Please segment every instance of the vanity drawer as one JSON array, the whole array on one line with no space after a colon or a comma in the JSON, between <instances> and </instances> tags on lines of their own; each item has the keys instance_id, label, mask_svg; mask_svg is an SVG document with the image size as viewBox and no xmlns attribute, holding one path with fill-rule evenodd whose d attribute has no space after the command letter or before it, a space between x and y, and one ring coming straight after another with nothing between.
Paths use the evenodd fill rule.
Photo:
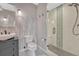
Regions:
<instances>
[{"instance_id":1,"label":"vanity drawer","mask_svg":"<svg viewBox=\"0 0 79 59\"><path fill-rule=\"evenodd\" d=\"M0 50L0 56L12 56L13 54L13 48L9 47L6 48L2 50Z\"/></svg>"},{"instance_id":2,"label":"vanity drawer","mask_svg":"<svg viewBox=\"0 0 79 59\"><path fill-rule=\"evenodd\" d=\"M13 56L18 56L19 54L19 52L18 47L14 47L13 50Z\"/></svg>"},{"instance_id":3,"label":"vanity drawer","mask_svg":"<svg viewBox=\"0 0 79 59\"><path fill-rule=\"evenodd\" d=\"M11 39L11 40L4 41L0 41L0 50L8 47L17 47L18 45L18 40Z\"/></svg>"}]
</instances>

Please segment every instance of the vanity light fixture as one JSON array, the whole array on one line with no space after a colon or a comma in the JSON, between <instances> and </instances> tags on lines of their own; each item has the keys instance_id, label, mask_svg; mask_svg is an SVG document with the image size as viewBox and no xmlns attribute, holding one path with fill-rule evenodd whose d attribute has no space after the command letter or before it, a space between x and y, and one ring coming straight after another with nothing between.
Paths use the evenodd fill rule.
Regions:
<instances>
[{"instance_id":1,"label":"vanity light fixture","mask_svg":"<svg viewBox=\"0 0 79 59\"><path fill-rule=\"evenodd\" d=\"M7 17L4 17L3 20L4 21L6 22L8 20Z\"/></svg>"},{"instance_id":2,"label":"vanity light fixture","mask_svg":"<svg viewBox=\"0 0 79 59\"><path fill-rule=\"evenodd\" d=\"M22 16L22 12L20 8L19 10L18 8L17 13L18 16Z\"/></svg>"}]
</instances>

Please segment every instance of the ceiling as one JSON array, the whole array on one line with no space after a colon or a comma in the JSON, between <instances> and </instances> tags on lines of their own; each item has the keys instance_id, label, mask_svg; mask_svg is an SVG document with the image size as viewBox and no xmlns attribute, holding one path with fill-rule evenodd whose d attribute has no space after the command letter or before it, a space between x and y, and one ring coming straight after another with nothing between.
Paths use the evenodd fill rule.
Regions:
<instances>
[{"instance_id":1,"label":"ceiling","mask_svg":"<svg viewBox=\"0 0 79 59\"><path fill-rule=\"evenodd\" d=\"M64 3L47 3L47 10L50 10L55 8L61 5L62 4ZM34 5L38 5L40 3L33 3Z\"/></svg>"},{"instance_id":2,"label":"ceiling","mask_svg":"<svg viewBox=\"0 0 79 59\"><path fill-rule=\"evenodd\" d=\"M64 3L48 3L47 6L47 10L50 10L55 8L63 4Z\"/></svg>"},{"instance_id":3,"label":"ceiling","mask_svg":"<svg viewBox=\"0 0 79 59\"><path fill-rule=\"evenodd\" d=\"M11 11L16 11L16 7L10 4L6 3L0 3L0 9L5 9Z\"/></svg>"},{"instance_id":4,"label":"ceiling","mask_svg":"<svg viewBox=\"0 0 79 59\"><path fill-rule=\"evenodd\" d=\"M17 10L16 9L16 7L10 4L6 3L0 3L0 6L5 9L13 11ZM62 4L64 3L48 3L47 6L47 10L50 10L55 8L61 5ZM32 3L37 6L38 6L39 3Z\"/></svg>"}]
</instances>

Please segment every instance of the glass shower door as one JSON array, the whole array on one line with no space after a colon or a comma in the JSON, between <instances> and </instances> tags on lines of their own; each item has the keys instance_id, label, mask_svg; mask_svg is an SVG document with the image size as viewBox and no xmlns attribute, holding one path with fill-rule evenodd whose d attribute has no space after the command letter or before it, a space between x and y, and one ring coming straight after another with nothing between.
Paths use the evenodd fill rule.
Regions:
<instances>
[{"instance_id":1,"label":"glass shower door","mask_svg":"<svg viewBox=\"0 0 79 59\"><path fill-rule=\"evenodd\" d=\"M47 24L48 22L48 29L47 27L48 31L48 41L47 42L49 46L50 44L54 46L59 48L63 48L63 10L62 5L58 7L52 10L51 10L47 13L48 15L48 19Z\"/></svg>"}]
</instances>

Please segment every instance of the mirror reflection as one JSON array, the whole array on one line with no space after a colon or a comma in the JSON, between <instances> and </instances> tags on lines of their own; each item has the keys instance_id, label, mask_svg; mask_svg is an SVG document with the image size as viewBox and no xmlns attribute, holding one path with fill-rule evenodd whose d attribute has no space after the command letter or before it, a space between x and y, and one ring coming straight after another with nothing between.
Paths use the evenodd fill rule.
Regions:
<instances>
[{"instance_id":1,"label":"mirror reflection","mask_svg":"<svg viewBox=\"0 0 79 59\"><path fill-rule=\"evenodd\" d=\"M15 25L15 13L14 12L3 9L0 11L0 26L3 27L14 27Z\"/></svg>"}]
</instances>

